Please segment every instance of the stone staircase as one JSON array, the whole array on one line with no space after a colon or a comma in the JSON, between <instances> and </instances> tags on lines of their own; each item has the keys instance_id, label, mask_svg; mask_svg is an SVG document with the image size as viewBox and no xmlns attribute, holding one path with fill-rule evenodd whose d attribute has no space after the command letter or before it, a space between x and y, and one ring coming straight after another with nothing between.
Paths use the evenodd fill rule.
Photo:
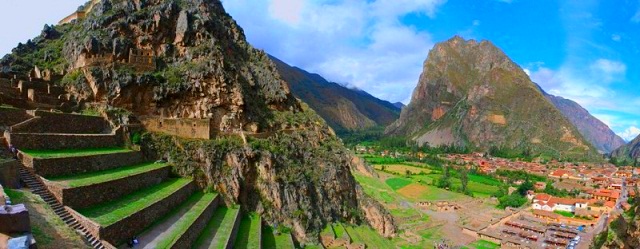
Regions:
<instances>
[{"instance_id":1,"label":"stone staircase","mask_svg":"<svg viewBox=\"0 0 640 249\"><path fill-rule=\"evenodd\" d=\"M91 247L98 249L102 249L106 248L101 241L88 232L88 230L69 213L60 202L58 202L48 190L41 180L38 179L34 174L24 167L20 167L20 176L22 180L29 188L33 193L41 197L67 225L80 234Z\"/></svg>"},{"instance_id":2,"label":"stone staircase","mask_svg":"<svg viewBox=\"0 0 640 249\"><path fill-rule=\"evenodd\" d=\"M34 193L41 196L64 222L83 236L88 244L95 248L126 248L126 241L136 236L141 243L139 248L234 248L242 215L239 209L222 207L220 198L217 194L198 191L193 180L170 177L170 165L146 162L141 152L125 149L120 127L112 131L104 128L104 123L98 121L99 117L90 117L78 115L31 112L32 118L13 126L4 134L5 139L20 149L21 169L21 178ZM261 234L261 219L260 227L249 235L253 244L242 248L261 248ZM83 123L81 130L72 130L73 123Z\"/></svg>"}]
</instances>

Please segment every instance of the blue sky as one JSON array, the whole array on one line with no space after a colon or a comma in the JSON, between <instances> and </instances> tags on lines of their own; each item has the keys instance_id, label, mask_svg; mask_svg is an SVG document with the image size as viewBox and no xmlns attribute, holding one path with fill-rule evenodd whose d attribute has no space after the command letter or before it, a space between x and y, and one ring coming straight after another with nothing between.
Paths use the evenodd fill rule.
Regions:
<instances>
[{"instance_id":1,"label":"blue sky","mask_svg":"<svg viewBox=\"0 0 640 249\"><path fill-rule=\"evenodd\" d=\"M490 40L526 70L534 81L540 83L546 91L578 102L627 140L640 133L640 74L640 0L601 1L493 0L277 0L222 0L225 8L243 28L250 43L293 65L322 75L329 80L361 88L382 99L407 102L422 70L422 65L434 43L446 40L457 34L469 39ZM15 45L39 34L44 23L55 23L81 5L85 0L52 1L48 0L0 0L0 54L8 53Z\"/></svg>"},{"instance_id":2,"label":"blue sky","mask_svg":"<svg viewBox=\"0 0 640 249\"><path fill-rule=\"evenodd\" d=\"M245 30L249 42L291 64L322 75L329 80L361 88L382 99L407 103L422 70L422 65L434 43L446 40L455 35L460 35L468 39L489 40L502 49L549 93L571 99L579 103L625 139L630 140L640 133L640 72L638 68L640 61L640 1L589 1L477 0L370 0L366 1L344 0L223 0L224 6Z\"/></svg>"}]
</instances>

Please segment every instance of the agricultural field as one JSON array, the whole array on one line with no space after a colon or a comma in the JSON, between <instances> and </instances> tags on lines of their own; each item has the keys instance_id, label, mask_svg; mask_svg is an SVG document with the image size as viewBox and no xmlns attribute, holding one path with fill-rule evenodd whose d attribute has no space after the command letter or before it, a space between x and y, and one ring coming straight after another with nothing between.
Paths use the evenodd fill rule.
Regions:
<instances>
[{"instance_id":1,"label":"agricultural field","mask_svg":"<svg viewBox=\"0 0 640 249\"><path fill-rule=\"evenodd\" d=\"M398 174L406 174L406 172L410 172L412 174L427 174L431 172L431 170L427 168L412 166L404 164L376 164L378 165L374 165L374 168L379 171L385 171Z\"/></svg>"},{"instance_id":2,"label":"agricultural field","mask_svg":"<svg viewBox=\"0 0 640 249\"><path fill-rule=\"evenodd\" d=\"M493 242L485 240L478 240L464 247L461 248L466 249L499 249L500 247L501 246Z\"/></svg>"},{"instance_id":3,"label":"agricultural field","mask_svg":"<svg viewBox=\"0 0 640 249\"><path fill-rule=\"evenodd\" d=\"M384 163L380 164L374 164L375 170L391 173L397 176L385 182L395 190L409 186L409 188L402 191L412 198L445 199L449 198L445 193L436 193L440 191L430 191L438 194L430 196L424 196L418 192L425 192L430 187L420 186L421 185L434 185L438 179L442 177L442 173L440 169L433 168L423 163L417 162L401 162L403 163L388 164ZM486 175L468 174L468 189L477 197L489 197L498 191L499 187L504 184L500 181ZM459 178L455 176L451 178L454 188L461 188L462 184ZM414 182L420 185L412 185L408 181ZM409 171L410 175L406 175Z\"/></svg>"},{"instance_id":4,"label":"agricultural field","mask_svg":"<svg viewBox=\"0 0 640 249\"><path fill-rule=\"evenodd\" d=\"M478 174L468 174L468 188L473 194L474 198L460 193L436 187L435 183L443 176L441 169L433 168L421 163L402 162L393 164L379 164L373 166L377 169L381 169L385 165L385 171L377 171L379 177L369 177L355 172L354 176L368 195L381 202L390 212L396 221L399 229L399 236L389 241L397 248L430 248L447 237L447 243L468 248L494 248L489 244L480 241L474 242L474 238L461 235L461 226L474 222L473 218L477 209L491 214L488 219L494 216L500 216L504 211L496 208L496 203L487 198L498 191L504 183L492 177ZM421 202L428 202L435 203L441 201L446 201L460 205L463 209L453 212L437 212L432 209L417 206ZM461 181L458 177L460 172L454 170L450 179L454 188L461 188ZM347 233L352 234L349 230L353 228L346 227ZM407 174L407 170L417 173ZM358 239L352 236L352 241Z\"/></svg>"}]
</instances>

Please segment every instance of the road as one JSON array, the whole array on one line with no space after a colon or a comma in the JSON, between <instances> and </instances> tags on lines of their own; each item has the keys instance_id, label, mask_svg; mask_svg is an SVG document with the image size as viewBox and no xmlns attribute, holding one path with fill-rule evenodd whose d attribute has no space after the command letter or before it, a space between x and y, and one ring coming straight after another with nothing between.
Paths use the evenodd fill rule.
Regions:
<instances>
[{"instance_id":1,"label":"road","mask_svg":"<svg viewBox=\"0 0 640 249\"><path fill-rule=\"evenodd\" d=\"M606 213L602 215L592 229L582 235L583 239L577 246L578 249L588 249L593 240L598 234L602 232L607 225L608 225L609 221L610 214L619 213L623 213L622 207L622 203L628 199L627 193L626 178L623 178L623 184L622 184L620 197L618 199L614 208L610 213Z\"/></svg>"}]
</instances>

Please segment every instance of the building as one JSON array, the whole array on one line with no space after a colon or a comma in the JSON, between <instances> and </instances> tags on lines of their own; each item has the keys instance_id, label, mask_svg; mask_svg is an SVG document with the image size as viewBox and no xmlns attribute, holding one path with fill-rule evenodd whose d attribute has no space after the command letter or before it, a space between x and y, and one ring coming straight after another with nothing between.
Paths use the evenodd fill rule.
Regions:
<instances>
[{"instance_id":1,"label":"building","mask_svg":"<svg viewBox=\"0 0 640 249\"><path fill-rule=\"evenodd\" d=\"M620 192L619 190L609 189L597 189L591 193L594 199L598 200L607 201L611 201L616 202L617 200L620 196Z\"/></svg>"},{"instance_id":2,"label":"building","mask_svg":"<svg viewBox=\"0 0 640 249\"><path fill-rule=\"evenodd\" d=\"M578 209L583 209L588 208L588 200L584 199L562 198L551 196L547 194L537 194L533 199L532 208L536 210L540 210L552 212L555 211L562 211L574 213Z\"/></svg>"}]
</instances>

